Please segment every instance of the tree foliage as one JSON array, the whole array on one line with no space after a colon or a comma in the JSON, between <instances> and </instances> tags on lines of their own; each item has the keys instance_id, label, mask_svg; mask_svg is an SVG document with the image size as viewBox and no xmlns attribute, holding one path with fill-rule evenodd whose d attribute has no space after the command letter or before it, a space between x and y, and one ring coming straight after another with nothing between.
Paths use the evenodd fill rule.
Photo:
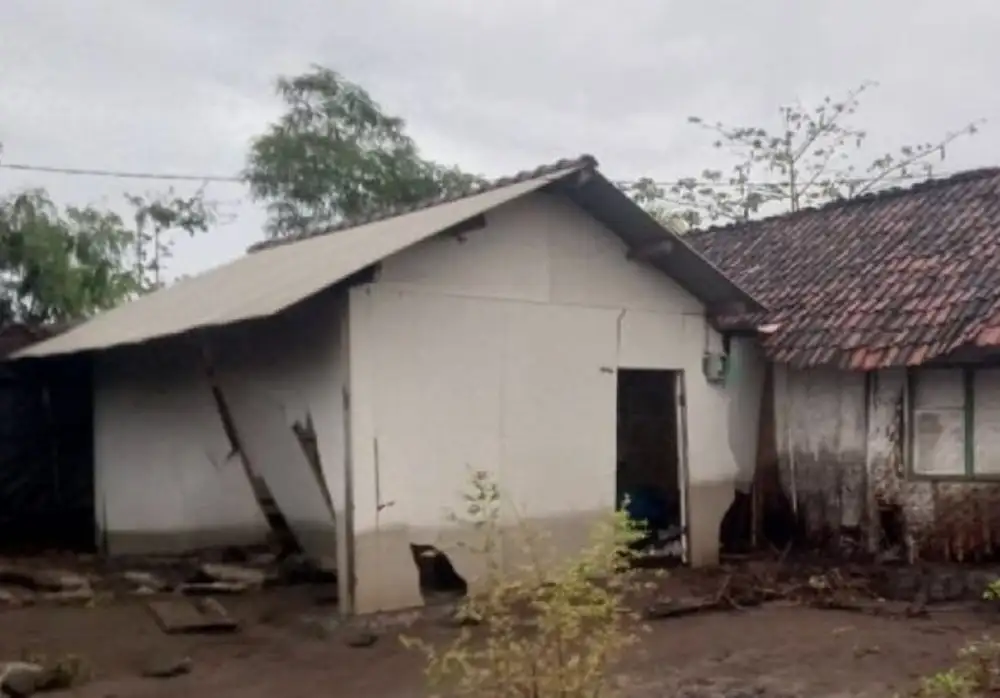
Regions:
<instances>
[{"instance_id":1,"label":"tree foliage","mask_svg":"<svg viewBox=\"0 0 1000 698\"><path fill-rule=\"evenodd\" d=\"M315 65L308 73L278 79L277 90L286 107L286 113L263 134L253 140L244 176L255 199L266 203L269 212L268 235L278 237L412 203L443 194L463 193L483 180L452 167L444 167L422 157L413 139L406 132L404 119L386 114L365 89L329 69Z\"/></svg>"},{"instance_id":2,"label":"tree foliage","mask_svg":"<svg viewBox=\"0 0 1000 698\"><path fill-rule=\"evenodd\" d=\"M10 322L43 323L64 322L81 319L161 286L160 272L163 259L169 255L171 241L168 236L175 229L192 233L206 229L214 219L214 208L199 193L189 199L172 193L158 196L128 197L134 212L134 221L130 225L117 213L93 207L58 207L44 190L34 189L0 197L0 326Z\"/></svg>"},{"instance_id":3,"label":"tree foliage","mask_svg":"<svg viewBox=\"0 0 1000 698\"><path fill-rule=\"evenodd\" d=\"M217 206L205 199L203 188L191 197L178 196L172 189L164 194L124 195L133 210L134 228L128 232L132 239L134 275L140 280L143 292L163 286L162 273L165 263L172 255L174 240L171 233L179 231L192 236L200 232L206 232L211 224L218 220Z\"/></svg>"},{"instance_id":4,"label":"tree foliage","mask_svg":"<svg viewBox=\"0 0 1000 698\"><path fill-rule=\"evenodd\" d=\"M838 101L828 96L816 105L794 104L780 107L778 127L735 126L691 116L688 121L712 134L714 148L731 153L734 163L730 170L704 170L699 176L686 178L664 187L648 177L631 184L630 192L637 201L661 219L668 210L681 216L691 225L747 220L756 214L794 211L835 199L846 199L898 184L901 179L934 175L934 164L945 158L949 145L958 138L976 133L981 122L973 122L936 140L901 147L873 158L863 165L868 131L852 123L865 92L874 87L875 83L865 82Z\"/></svg>"}]
</instances>

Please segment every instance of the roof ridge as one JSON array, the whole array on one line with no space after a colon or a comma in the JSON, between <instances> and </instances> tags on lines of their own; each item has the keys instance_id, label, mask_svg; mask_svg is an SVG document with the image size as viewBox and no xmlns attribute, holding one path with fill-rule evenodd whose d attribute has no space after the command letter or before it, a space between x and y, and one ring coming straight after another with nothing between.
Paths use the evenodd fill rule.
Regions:
<instances>
[{"instance_id":1,"label":"roof ridge","mask_svg":"<svg viewBox=\"0 0 1000 698\"><path fill-rule=\"evenodd\" d=\"M311 231L305 231L290 236L262 241L250 246L247 251L251 253L298 242L303 240L349 229L372 223L386 220L410 213L457 201L505 187L520 182L533 180L556 172L575 168L582 169L595 169L599 166L596 158L589 154L583 154L575 158L565 158L530 169L520 171L514 174L487 181L463 193L433 197L411 204L392 207L364 216L348 219L334 225Z\"/></svg>"},{"instance_id":2,"label":"roof ridge","mask_svg":"<svg viewBox=\"0 0 1000 698\"><path fill-rule=\"evenodd\" d=\"M780 213L746 221L739 221L692 230L684 235L689 239L709 234L752 227L777 220L792 220L838 209L842 209L890 200L900 197L992 177L1000 177L1000 167L983 167L958 172L948 176L938 178L932 177L908 186L898 186L866 193L858 196L844 199L835 199L817 206L802 208L796 211Z\"/></svg>"}]
</instances>

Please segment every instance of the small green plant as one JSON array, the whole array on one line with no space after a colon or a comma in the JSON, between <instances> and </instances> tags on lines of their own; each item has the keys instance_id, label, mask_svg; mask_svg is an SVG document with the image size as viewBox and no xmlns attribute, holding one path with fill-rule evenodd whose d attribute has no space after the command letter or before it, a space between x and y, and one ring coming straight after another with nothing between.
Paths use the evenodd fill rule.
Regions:
<instances>
[{"instance_id":1,"label":"small green plant","mask_svg":"<svg viewBox=\"0 0 1000 698\"><path fill-rule=\"evenodd\" d=\"M1000 600L1000 578L989 583L983 593L983 599L989 601L996 601Z\"/></svg>"},{"instance_id":2,"label":"small green plant","mask_svg":"<svg viewBox=\"0 0 1000 698\"><path fill-rule=\"evenodd\" d=\"M959 651L957 666L925 678L915 693L916 698L974 698L980 696L995 695L1000 688L1000 643L985 636L982 640L972 643Z\"/></svg>"},{"instance_id":3,"label":"small green plant","mask_svg":"<svg viewBox=\"0 0 1000 698\"><path fill-rule=\"evenodd\" d=\"M524 697L605 698L616 693L614 666L645 628L628 604L630 593L639 584L632 573L630 545L642 534L622 511L595 526L589 547L570 559L550 559L542 548L546 536L525 526L520 516L505 531L501 525L501 492L487 473L476 472L465 498L466 518L454 517L478 533L479 543L473 550L483 556L484 577L459 606L458 617L468 621L454 638L440 647L416 638L402 638L405 645L424 653L429 690L433 696L453 698L477 697L506 698ZM529 562L514 567L506 557L514 549Z\"/></svg>"}]
</instances>

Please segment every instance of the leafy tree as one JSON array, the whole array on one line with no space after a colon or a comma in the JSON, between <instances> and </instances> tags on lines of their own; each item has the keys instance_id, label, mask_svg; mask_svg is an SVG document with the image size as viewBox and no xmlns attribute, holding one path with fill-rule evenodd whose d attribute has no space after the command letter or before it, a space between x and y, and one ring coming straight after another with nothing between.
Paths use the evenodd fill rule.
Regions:
<instances>
[{"instance_id":1,"label":"leafy tree","mask_svg":"<svg viewBox=\"0 0 1000 698\"><path fill-rule=\"evenodd\" d=\"M266 202L269 213L268 234L272 237L286 236L310 227L326 225L444 194L465 193L482 179L433 162L422 157L414 141L406 134L404 120L385 113L365 90L332 70L315 65L308 73L292 77L281 77L276 86L287 112L263 134L253 140L244 176L256 200Z\"/></svg>"},{"instance_id":2,"label":"leafy tree","mask_svg":"<svg viewBox=\"0 0 1000 698\"><path fill-rule=\"evenodd\" d=\"M170 242L166 235L170 230L179 229L193 233L207 228L214 219L214 209L199 194L189 199L170 194L157 197L129 197L135 211L135 226L130 226L116 213L91 207L58 207L43 190L35 189L0 198L0 325L12 322L40 323L63 322L79 319L107 309L159 286L161 260L169 253Z\"/></svg>"},{"instance_id":3,"label":"leafy tree","mask_svg":"<svg viewBox=\"0 0 1000 698\"><path fill-rule=\"evenodd\" d=\"M718 122L710 123L699 117L690 117L688 121L712 133L714 147L732 153L735 162L730 171L708 170L665 187L646 177L630 185L630 194L661 220L671 210L692 225L747 220L759 212L794 211L835 199L847 199L897 184L900 179L932 175L934 163L944 159L949 145L958 138L976 133L982 122L973 122L936 140L916 145L904 145L897 150L874 158L865 167L855 165L869 133L851 123L864 93L874 87L875 83L865 82L838 101L827 96L820 104L808 106L798 103L779 108L780 121L776 129L753 126L731 126Z\"/></svg>"},{"instance_id":4,"label":"leafy tree","mask_svg":"<svg viewBox=\"0 0 1000 698\"><path fill-rule=\"evenodd\" d=\"M214 203L206 201L203 188L191 197L181 197L171 190L164 194L125 195L127 202L132 206L135 228L129 233L132 237L134 273L141 282L143 290L151 290L162 286L161 273L165 261L172 256L173 239L169 237L172 232L182 231L192 236L200 232L206 232L209 226L218 220L218 211Z\"/></svg>"},{"instance_id":5,"label":"leafy tree","mask_svg":"<svg viewBox=\"0 0 1000 698\"><path fill-rule=\"evenodd\" d=\"M82 317L107 308L139 291L138 281L127 263L129 238L117 215L92 209L70 208L61 211L42 190L31 190L0 200L0 324L16 321L32 323L62 322Z\"/></svg>"}]
</instances>

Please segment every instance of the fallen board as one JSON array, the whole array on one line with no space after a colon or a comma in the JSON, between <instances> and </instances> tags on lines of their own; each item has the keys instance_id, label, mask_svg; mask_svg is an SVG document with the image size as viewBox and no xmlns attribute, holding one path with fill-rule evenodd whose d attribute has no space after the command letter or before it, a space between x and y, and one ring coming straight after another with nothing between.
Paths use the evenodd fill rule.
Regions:
<instances>
[{"instance_id":1,"label":"fallen board","mask_svg":"<svg viewBox=\"0 0 1000 698\"><path fill-rule=\"evenodd\" d=\"M211 598L195 600L179 598L175 599L151 601L147 606L160 628L167 634L222 633L235 632L238 628L238 622L231 617L221 603Z\"/></svg>"}]
</instances>

